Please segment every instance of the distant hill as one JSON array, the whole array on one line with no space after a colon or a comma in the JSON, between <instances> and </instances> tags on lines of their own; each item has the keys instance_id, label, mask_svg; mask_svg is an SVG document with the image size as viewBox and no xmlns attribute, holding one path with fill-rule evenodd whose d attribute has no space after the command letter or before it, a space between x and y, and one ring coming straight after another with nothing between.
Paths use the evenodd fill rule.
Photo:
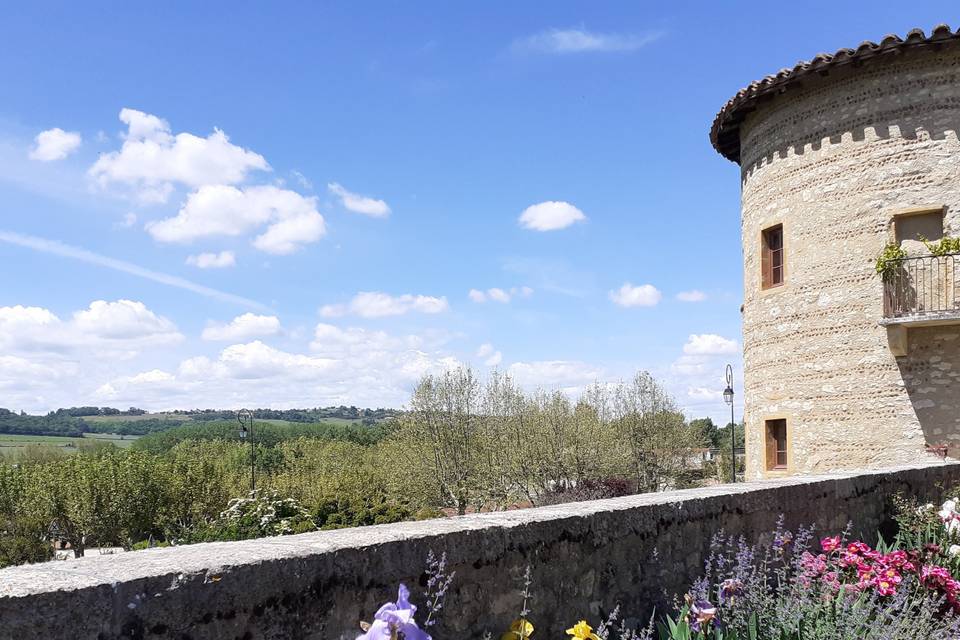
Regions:
<instances>
[{"instance_id":1,"label":"distant hill","mask_svg":"<svg viewBox=\"0 0 960 640\"><path fill-rule=\"evenodd\" d=\"M0 434L82 437L86 433L94 433L142 436L165 431L198 422L236 422L236 410L208 409L178 410L160 413L150 413L135 407L124 410L108 407L83 406L58 409L45 415L32 415L0 408ZM320 408L279 410L267 409L251 409L254 420L268 423L329 424L345 424L358 423L370 426L399 415L400 411L380 408L374 409L341 406Z\"/></svg>"}]
</instances>

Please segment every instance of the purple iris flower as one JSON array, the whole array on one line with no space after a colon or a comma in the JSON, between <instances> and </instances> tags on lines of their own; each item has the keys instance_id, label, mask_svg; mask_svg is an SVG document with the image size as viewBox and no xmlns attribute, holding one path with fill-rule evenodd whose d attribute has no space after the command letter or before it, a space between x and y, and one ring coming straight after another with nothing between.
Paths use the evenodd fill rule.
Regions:
<instances>
[{"instance_id":1,"label":"purple iris flower","mask_svg":"<svg viewBox=\"0 0 960 640\"><path fill-rule=\"evenodd\" d=\"M717 614L716 608L709 602L705 600L694 600L688 596L688 604L689 608L688 619L691 631L698 632L704 630L704 625L709 626L712 621L715 621Z\"/></svg>"},{"instance_id":2,"label":"purple iris flower","mask_svg":"<svg viewBox=\"0 0 960 640\"><path fill-rule=\"evenodd\" d=\"M382 605L376 614L373 622L365 633L359 636L356 640L388 640L401 637L405 640L431 640L431 636L418 627L414 617L416 610L416 606L409 602L409 590L402 583L399 587L398 597L396 603L390 602Z\"/></svg>"}]
</instances>

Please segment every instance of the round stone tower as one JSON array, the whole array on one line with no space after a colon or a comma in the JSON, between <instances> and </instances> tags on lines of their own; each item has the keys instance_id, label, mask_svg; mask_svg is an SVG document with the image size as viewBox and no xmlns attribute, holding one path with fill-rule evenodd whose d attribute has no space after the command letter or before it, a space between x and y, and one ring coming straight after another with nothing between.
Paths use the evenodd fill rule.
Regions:
<instances>
[{"instance_id":1,"label":"round stone tower","mask_svg":"<svg viewBox=\"0 0 960 640\"><path fill-rule=\"evenodd\" d=\"M910 463L936 455L960 453L960 257L948 242L960 233L960 34L941 24L928 35L919 30L813 58L741 89L718 113L709 137L719 153L741 166L744 285L743 325L747 478ZM883 274L877 274L876 260L886 246L889 257Z\"/></svg>"}]
</instances>

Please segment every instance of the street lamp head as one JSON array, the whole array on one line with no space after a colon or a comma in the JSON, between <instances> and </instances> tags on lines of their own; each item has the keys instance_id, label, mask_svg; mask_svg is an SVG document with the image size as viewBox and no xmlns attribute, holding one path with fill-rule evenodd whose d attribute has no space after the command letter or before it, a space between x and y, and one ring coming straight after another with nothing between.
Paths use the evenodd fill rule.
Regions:
<instances>
[{"instance_id":1,"label":"street lamp head","mask_svg":"<svg viewBox=\"0 0 960 640\"><path fill-rule=\"evenodd\" d=\"M239 437L244 441L248 435L248 429L247 424L252 424L252 414L247 409L241 409L237 415L237 419L240 426L239 431Z\"/></svg>"},{"instance_id":2,"label":"street lamp head","mask_svg":"<svg viewBox=\"0 0 960 640\"><path fill-rule=\"evenodd\" d=\"M723 390L723 397L726 404L731 405L733 404L734 394L732 387L728 386Z\"/></svg>"}]
</instances>

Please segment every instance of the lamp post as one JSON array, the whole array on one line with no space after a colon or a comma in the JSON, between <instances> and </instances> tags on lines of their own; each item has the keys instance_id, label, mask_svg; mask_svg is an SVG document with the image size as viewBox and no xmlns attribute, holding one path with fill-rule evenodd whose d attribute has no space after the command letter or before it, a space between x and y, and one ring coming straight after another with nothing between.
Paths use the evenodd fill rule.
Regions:
<instances>
[{"instance_id":1,"label":"lamp post","mask_svg":"<svg viewBox=\"0 0 960 640\"><path fill-rule=\"evenodd\" d=\"M735 434L734 409L733 403L734 399L733 380L733 372L732 367L729 363L726 367L726 387L723 392L724 401L730 406L731 417L730 421L731 431L731 482L736 483L736 457Z\"/></svg>"},{"instance_id":2,"label":"lamp post","mask_svg":"<svg viewBox=\"0 0 960 640\"><path fill-rule=\"evenodd\" d=\"M253 415L248 409L242 409L237 413L237 418L240 425L239 436L242 442L247 440L249 435L250 449L251 488L251 492L255 491L255 453L252 428L253 424Z\"/></svg>"}]
</instances>

